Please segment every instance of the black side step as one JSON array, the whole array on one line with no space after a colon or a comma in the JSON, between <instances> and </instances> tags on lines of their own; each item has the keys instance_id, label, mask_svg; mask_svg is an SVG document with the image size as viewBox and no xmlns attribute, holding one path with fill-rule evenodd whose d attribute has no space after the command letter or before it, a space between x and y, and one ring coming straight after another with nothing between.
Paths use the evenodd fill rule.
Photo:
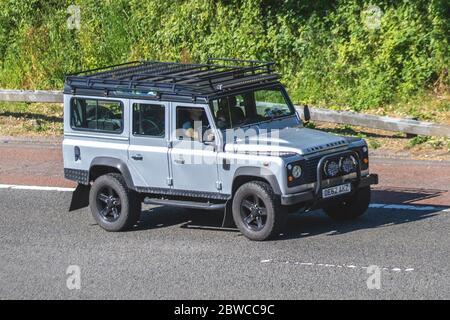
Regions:
<instances>
[{"instance_id":1,"label":"black side step","mask_svg":"<svg viewBox=\"0 0 450 320\"><path fill-rule=\"evenodd\" d=\"M162 199L158 199L146 197L144 200L145 205L146 204L159 205L164 205L178 207L189 208L193 209L216 210L224 210L226 205L226 203L208 203L202 202L186 201L176 200Z\"/></svg>"}]
</instances>

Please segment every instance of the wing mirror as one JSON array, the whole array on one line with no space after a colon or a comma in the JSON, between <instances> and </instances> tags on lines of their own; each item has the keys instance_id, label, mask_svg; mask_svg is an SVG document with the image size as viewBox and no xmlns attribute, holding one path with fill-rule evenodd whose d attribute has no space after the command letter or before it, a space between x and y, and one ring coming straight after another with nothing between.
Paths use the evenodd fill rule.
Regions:
<instances>
[{"instance_id":1,"label":"wing mirror","mask_svg":"<svg viewBox=\"0 0 450 320\"><path fill-rule=\"evenodd\" d=\"M203 142L205 144L213 144L215 141L215 137L214 133L210 132L207 132L204 137Z\"/></svg>"},{"instance_id":2,"label":"wing mirror","mask_svg":"<svg viewBox=\"0 0 450 320\"><path fill-rule=\"evenodd\" d=\"M304 105L303 113L303 117L305 122L309 122L311 118L309 106L308 105Z\"/></svg>"}]
</instances>

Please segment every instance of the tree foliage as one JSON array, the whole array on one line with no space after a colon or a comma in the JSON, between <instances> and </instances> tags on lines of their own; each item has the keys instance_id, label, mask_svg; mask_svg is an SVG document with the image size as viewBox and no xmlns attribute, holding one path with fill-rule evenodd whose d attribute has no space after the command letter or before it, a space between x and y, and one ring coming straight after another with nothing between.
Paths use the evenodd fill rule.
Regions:
<instances>
[{"instance_id":1,"label":"tree foliage","mask_svg":"<svg viewBox=\"0 0 450 320\"><path fill-rule=\"evenodd\" d=\"M448 72L450 57L450 2L446 0L371 1L359 0L328 1L264 0L208 0L127 0L0 0L0 86L15 88L62 88L64 74L81 69L140 59L172 61L204 62L210 56L270 60L275 61L291 94L296 102L351 106L356 109L375 107L401 99L408 99L426 90L447 90L450 84ZM67 29L67 8L74 4L81 8L81 30ZM373 28L368 25L368 9L375 7L380 9L380 27Z\"/></svg>"}]
</instances>

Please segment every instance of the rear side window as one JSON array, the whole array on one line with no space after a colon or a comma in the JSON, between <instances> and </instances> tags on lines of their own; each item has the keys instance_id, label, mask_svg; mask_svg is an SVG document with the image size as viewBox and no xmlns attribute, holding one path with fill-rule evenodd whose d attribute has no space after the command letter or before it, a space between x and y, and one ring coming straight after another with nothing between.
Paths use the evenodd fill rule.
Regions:
<instances>
[{"instance_id":1,"label":"rear side window","mask_svg":"<svg viewBox=\"0 0 450 320\"><path fill-rule=\"evenodd\" d=\"M160 105L152 104L146 104L134 103L133 106L133 135L145 136L154 137L165 137L165 110L164 106Z\"/></svg>"},{"instance_id":2,"label":"rear side window","mask_svg":"<svg viewBox=\"0 0 450 320\"><path fill-rule=\"evenodd\" d=\"M123 107L121 103L122 102L91 99L77 98L73 98L71 104L71 127L75 129L113 133L123 133Z\"/></svg>"}]
</instances>

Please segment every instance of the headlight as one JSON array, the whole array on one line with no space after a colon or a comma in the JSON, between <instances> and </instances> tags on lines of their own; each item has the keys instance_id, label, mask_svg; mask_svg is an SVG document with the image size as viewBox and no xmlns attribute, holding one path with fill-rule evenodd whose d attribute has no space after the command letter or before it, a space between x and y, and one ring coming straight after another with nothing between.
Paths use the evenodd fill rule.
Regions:
<instances>
[{"instance_id":1,"label":"headlight","mask_svg":"<svg viewBox=\"0 0 450 320\"><path fill-rule=\"evenodd\" d=\"M326 175L329 177L334 177L338 175L339 171L339 164L335 161L327 161L324 166L324 170Z\"/></svg>"},{"instance_id":2,"label":"headlight","mask_svg":"<svg viewBox=\"0 0 450 320\"><path fill-rule=\"evenodd\" d=\"M340 163L340 167L343 172L347 174L348 174L352 172L356 169L356 159L352 156L349 156L341 158Z\"/></svg>"},{"instance_id":3,"label":"headlight","mask_svg":"<svg viewBox=\"0 0 450 320\"><path fill-rule=\"evenodd\" d=\"M302 174L302 170L301 166L297 165L295 165L292 169L292 174L294 178L299 179Z\"/></svg>"}]
</instances>

